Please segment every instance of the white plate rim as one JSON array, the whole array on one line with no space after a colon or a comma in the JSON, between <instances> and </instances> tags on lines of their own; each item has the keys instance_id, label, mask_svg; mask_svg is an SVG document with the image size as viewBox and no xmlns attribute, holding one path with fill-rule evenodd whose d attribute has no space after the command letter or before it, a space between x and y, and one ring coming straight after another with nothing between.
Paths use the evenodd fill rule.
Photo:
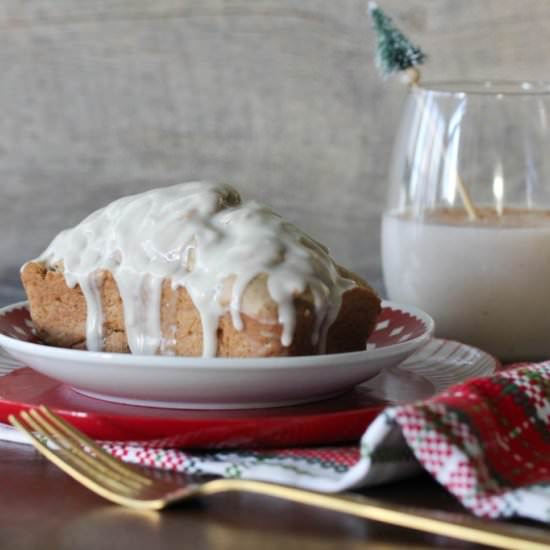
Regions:
<instances>
[{"instance_id":1,"label":"white plate rim","mask_svg":"<svg viewBox=\"0 0 550 550\"><path fill-rule=\"evenodd\" d=\"M122 365L151 368L151 362L157 369L190 368L210 369L231 368L262 370L296 368L296 366L303 368L323 366L345 356L351 362L374 360L385 358L419 348L423 344L428 342L433 336L435 324L431 316L417 307L385 300L381 303L382 308L387 307L404 312L421 320L426 330L420 335L412 339L381 348L369 349L355 352L287 357L256 358L252 357L240 358L213 358L149 355L137 355L125 353L98 352L57 347L23 341L0 333L0 343L9 353L10 349L24 353L67 361L71 360L78 361L85 358L80 354L85 354L86 360L95 362L97 366L116 363ZM22 301L0 308L0 317L15 309L28 306L28 301Z\"/></svg>"}]
</instances>

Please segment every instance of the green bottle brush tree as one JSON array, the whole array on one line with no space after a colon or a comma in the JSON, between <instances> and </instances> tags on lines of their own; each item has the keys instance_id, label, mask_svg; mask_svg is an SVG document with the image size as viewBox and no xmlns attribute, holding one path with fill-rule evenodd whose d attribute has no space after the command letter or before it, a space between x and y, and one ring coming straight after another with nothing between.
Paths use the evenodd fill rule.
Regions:
<instances>
[{"instance_id":1,"label":"green bottle brush tree","mask_svg":"<svg viewBox=\"0 0 550 550\"><path fill-rule=\"evenodd\" d=\"M418 66L423 64L428 57L419 47L414 45L394 24L391 18L384 13L375 2L369 2L368 10L373 22L373 27L377 35L376 64L384 78L393 73L398 73L404 76L407 83L412 86L418 86L421 75ZM479 220L479 215L467 189L458 172L456 176L457 188L470 220Z\"/></svg>"}]
</instances>

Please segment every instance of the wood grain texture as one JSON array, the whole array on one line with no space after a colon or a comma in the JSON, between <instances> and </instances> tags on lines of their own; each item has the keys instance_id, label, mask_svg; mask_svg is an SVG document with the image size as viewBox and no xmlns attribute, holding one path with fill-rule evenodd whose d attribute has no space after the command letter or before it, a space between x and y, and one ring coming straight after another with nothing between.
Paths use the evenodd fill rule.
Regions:
<instances>
[{"instance_id":1,"label":"wood grain texture","mask_svg":"<svg viewBox=\"0 0 550 550\"><path fill-rule=\"evenodd\" d=\"M59 230L80 220L85 214L121 195L194 178L230 181L246 195L267 202L329 246L339 261L365 275L380 289L379 221L384 201L386 176L392 143L405 90L395 81L382 82L372 65L374 40L363 1L355 0L158 0L152 3L144 0L58 0L54 2L4 0L0 6L0 221L0 299L17 293L17 268L24 261L37 255ZM383 6L431 56L424 72L426 79L495 78L549 78L550 4L544 0L461 0L385 0Z\"/></svg>"},{"instance_id":2,"label":"wood grain texture","mask_svg":"<svg viewBox=\"0 0 550 550\"><path fill-rule=\"evenodd\" d=\"M127 509L107 502L78 484L27 446L0 442L0 470L2 474L2 497L0 501L0 548L8 550L81 550L99 549L134 550L139 549L172 550L332 550L399 549L422 550L430 548L473 550L487 547L460 542L440 536L433 536L327 511L251 494L225 494L215 495L161 513ZM421 507L436 511L464 512L457 500L426 475L417 478L366 490L364 494L391 504Z\"/></svg>"}]
</instances>

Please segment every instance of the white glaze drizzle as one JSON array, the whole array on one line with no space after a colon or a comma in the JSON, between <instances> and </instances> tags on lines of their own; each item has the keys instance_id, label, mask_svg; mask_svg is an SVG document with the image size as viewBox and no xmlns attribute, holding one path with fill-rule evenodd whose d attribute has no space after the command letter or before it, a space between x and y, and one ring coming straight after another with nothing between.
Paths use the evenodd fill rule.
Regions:
<instances>
[{"instance_id":1,"label":"white glaze drizzle","mask_svg":"<svg viewBox=\"0 0 550 550\"><path fill-rule=\"evenodd\" d=\"M86 329L86 346L89 351L101 351L103 346L102 344L103 334L103 313L100 288L98 284L98 274L96 271L92 276L78 279L80 283L80 287L87 304Z\"/></svg>"},{"instance_id":2,"label":"white glaze drizzle","mask_svg":"<svg viewBox=\"0 0 550 550\"><path fill-rule=\"evenodd\" d=\"M278 319L283 328L281 342L285 347L291 344L295 327L294 297L307 290L312 294L315 307L315 328L312 336L314 345L319 343L319 351L324 351L327 331L338 314L343 293L356 283L341 276L327 249L269 209L253 201L242 202L237 192L228 185L199 182L189 182L122 198L91 214L75 227L61 232L38 259L50 265L63 261L65 280L70 287L80 286L87 303L86 337L88 350L101 350L103 318L100 289L96 281L102 270L109 270L114 277L122 300L129 348L135 354L173 353L172 344L163 341L160 316L162 284L165 279L171 279L172 288L185 287L200 315L203 333L203 357L215 356L217 349L217 331L220 316L229 311L235 328L242 331L241 306L248 284L261 274L267 274L267 291L278 307ZM223 298L231 279L230 300Z\"/></svg>"}]
</instances>

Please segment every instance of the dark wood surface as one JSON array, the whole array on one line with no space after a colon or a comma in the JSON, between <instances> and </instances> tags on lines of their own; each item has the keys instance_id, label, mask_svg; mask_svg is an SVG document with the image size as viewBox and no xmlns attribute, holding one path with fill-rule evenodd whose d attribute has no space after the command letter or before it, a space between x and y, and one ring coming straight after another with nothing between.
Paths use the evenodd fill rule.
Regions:
<instances>
[{"instance_id":1,"label":"dark wood surface","mask_svg":"<svg viewBox=\"0 0 550 550\"><path fill-rule=\"evenodd\" d=\"M153 549L157 550L189 548L195 550L212 549L233 550L307 550L377 548L475 548L479 547L443 537L431 536L269 498L250 495L216 495L160 513L133 511L111 504L83 488L44 459L28 446L2 442L0 446L0 549L5 550L69 550L106 548L120 550ZM426 475L417 478L365 491L366 495L390 502L448 511L463 511L457 502Z\"/></svg>"}]
</instances>

